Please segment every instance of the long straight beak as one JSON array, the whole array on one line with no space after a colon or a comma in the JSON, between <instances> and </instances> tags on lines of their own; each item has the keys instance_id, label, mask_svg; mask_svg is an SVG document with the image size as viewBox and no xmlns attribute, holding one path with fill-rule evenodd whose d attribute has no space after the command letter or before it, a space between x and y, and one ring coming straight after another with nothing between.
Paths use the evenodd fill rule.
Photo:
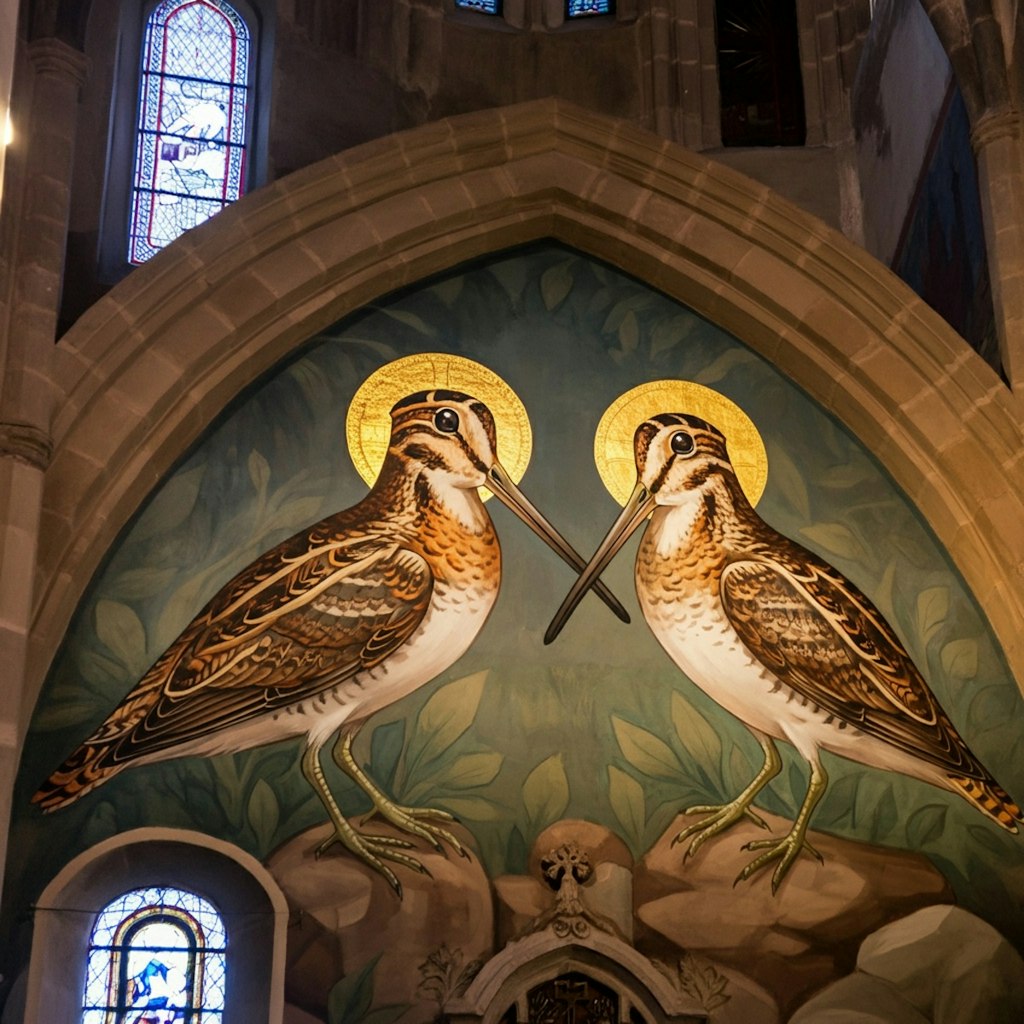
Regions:
<instances>
[{"instance_id":1,"label":"long straight beak","mask_svg":"<svg viewBox=\"0 0 1024 1024\"><path fill-rule=\"evenodd\" d=\"M501 465L495 462L488 473L486 484L489 489L542 539L568 564L578 573L585 567L585 560L554 528L513 482ZM629 624L630 619L626 610L605 585L599 581L594 586L595 591L620 620Z\"/></svg>"},{"instance_id":2,"label":"long straight beak","mask_svg":"<svg viewBox=\"0 0 1024 1024\"><path fill-rule=\"evenodd\" d=\"M592 557L575 582L553 618L545 634L544 643L549 644L556 638L588 589L628 539L645 520L653 509L655 502L653 497L642 484L638 482L624 508Z\"/></svg>"}]
</instances>

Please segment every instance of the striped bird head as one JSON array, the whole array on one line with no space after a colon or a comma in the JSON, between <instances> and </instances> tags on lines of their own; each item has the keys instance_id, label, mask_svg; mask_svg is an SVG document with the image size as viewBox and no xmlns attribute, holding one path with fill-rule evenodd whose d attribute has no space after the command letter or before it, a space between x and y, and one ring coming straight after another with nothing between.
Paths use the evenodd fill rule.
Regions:
<instances>
[{"instance_id":1,"label":"striped bird head","mask_svg":"<svg viewBox=\"0 0 1024 1024\"><path fill-rule=\"evenodd\" d=\"M638 482L646 491L650 501L658 505L681 504L690 500L712 480L723 475L735 476L735 471L730 461L724 436L716 427L693 415L678 413L665 413L653 416L638 427L634 435L634 450Z\"/></svg>"},{"instance_id":2,"label":"striped bird head","mask_svg":"<svg viewBox=\"0 0 1024 1024\"><path fill-rule=\"evenodd\" d=\"M402 459L418 475L422 474L435 483L463 489L475 488L486 484L488 475L497 462L497 444L494 418L487 406L464 393L442 389L414 393L399 401L391 410L392 426L389 451Z\"/></svg>"},{"instance_id":3,"label":"striped bird head","mask_svg":"<svg viewBox=\"0 0 1024 1024\"><path fill-rule=\"evenodd\" d=\"M678 506L701 499L701 494L721 483L723 477L736 477L727 453L725 438L719 430L699 417L680 413L664 413L653 416L639 425L634 435L634 453L637 471L637 482L622 511L561 604L545 634L545 643L552 643L587 590L633 533L645 523L658 506ZM738 485L728 490L741 493Z\"/></svg>"},{"instance_id":4,"label":"striped bird head","mask_svg":"<svg viewBox=\"0 0 1024 1024\"><path fill-rule=\"evenodd\" d=\"M498 460L495 421L491 412L484 403L464 393L442 389L413 393L396 403L391 412L392 427L388 458L399 462L413 480L418 506L439 505L474 529L479 529L488 519L475 488L485 486L540 537L566 562L579 571L585 562L521 491ZM598 584L598 594L623 621L628 621L628 613L602 584Z\"/></svg>"}]
</instances>

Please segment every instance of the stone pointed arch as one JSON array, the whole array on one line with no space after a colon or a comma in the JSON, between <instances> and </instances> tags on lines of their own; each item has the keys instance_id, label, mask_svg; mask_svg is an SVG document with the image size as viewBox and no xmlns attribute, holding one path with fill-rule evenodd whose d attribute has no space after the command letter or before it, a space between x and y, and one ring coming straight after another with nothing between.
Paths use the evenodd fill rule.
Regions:
<instances>
[{"instance_id":1,"label":"stone pointed arch","mask_svg":"<svg viewBox=\"0 0 1024 1024\"><path fill-rule=\"evenodd\" d=\"M515 940L484 965L464 994L445 1006L445 1014L452 1024L497 1024L511 1007L518 1008L517 1020L526 1020L527 996L538 985L575 972L585 975L604 984L618 995L623 1004L620 1019L641 1019L688 1024L705 1024L710 1019L703 1007L677 987L646 958L624 942L608 934L594 930L584 935L562 940L549 930ZM635 1016L628 1013L632 1009L638 1011Z\"/></svg>"},{"instance_id":2,"label":"stone pointed arch","mask_svg":"<svg viewBox=\"0 0 1024 1024\"><path fill-rule=\"evenodd\" d=\"M740 174L633 126L552 99L448 119L364 145L312 166L250 196L160 253L88 311L57 346L55 446L45 482L31 676L23 707L26 722L43 677L84 587L118 532L171 465L235 395L312 335L379 296L475 257L544 237L556 238L650 283L733 333L780 368L843 422L876 454L930 524L987 613L1019 682L1024 683L1024 461L1020 403L965 342L888 270L826 225Z\"/></svg>"},{"instance_id":3,"label":"stone pointed arch","mask_svg":"<svg viewBox=\"0 0 1024 1024\"><path fill-rule=\"evenodd\" d=\"M32 911L35 915L25 1021L69 1021L80 1019L90 937L96 914L117 896L136 887L169 886L196 891L215 904L226 920L229 937L227 973L228 1010L224 1022L280 1024L284 1009L284 969L288 908L285 897L271 875L254 857L230 843L191 830L156 827L137 828L109 837L70 860L44 889Z\"/></svg>"}]
</instances>

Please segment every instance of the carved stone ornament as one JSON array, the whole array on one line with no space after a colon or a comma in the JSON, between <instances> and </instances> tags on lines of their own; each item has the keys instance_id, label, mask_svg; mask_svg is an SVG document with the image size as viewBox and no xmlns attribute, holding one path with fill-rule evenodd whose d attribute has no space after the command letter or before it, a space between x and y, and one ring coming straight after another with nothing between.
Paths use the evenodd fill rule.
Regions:
<instances>
[{"instance_id":1,"label":"carved stone ornament","mask_svg":"<svg viewBox=\"0 0 1024 1024\"><path fill-rule=\"evenodd\" d=\"M43 431L29 424L5 422L0 424L0 456L12 457L42 470L47 468L52 457L53 443L49 435Z\"/></svg>"},{"instance_id":2,"label":"carved stone ornament","mask_svg":"<svg viewBox=\"0 0 1024 1024\"><path fill-rule=\"evenodd\" d=\"M588 909L584 904L582 886L592 878L594 870L588 855L574 842L568 842L546 854L541 861L541 868L545 882L555 891L555 903L523 931L523 936L538 932L550 927L558 938L587 938L593 927L621 938L619 930L611 920Z\"/></svg>"}]
</instances>

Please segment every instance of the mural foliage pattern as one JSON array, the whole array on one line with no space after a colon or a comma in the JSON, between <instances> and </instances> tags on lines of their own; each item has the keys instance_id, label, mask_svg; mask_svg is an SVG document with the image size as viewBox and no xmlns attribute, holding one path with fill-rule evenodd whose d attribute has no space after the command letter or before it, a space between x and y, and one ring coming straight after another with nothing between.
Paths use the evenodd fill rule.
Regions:
<instances>
[{"instance_id":1,"label":"mural foliage pattern","mask_svg":"<svg viewBox=\"0 0 1024 1024\"><path fill-rule=\"evenodd\" d=\"M303 353L236 402L150 498L94 580L55 663L33 721L19 778L8 882L19 906L27 904L74 854L115 833L147 824L209 832L264 859L288 838L324 820L323 808L299 771L300 744L291 739L241 753L180 759L131 769L62 811L44 817L28 803L42 780L113 708L225 580L295 531L362 498L367 491L345 453L345 415L359 384L382 364L411 353L445 351L480 361L502 376L523 399L533 427L533 456L522 487L577 549L589 556L618 512L595 471L592 442L601 413L625 390L647 381L677 376L719 390L743 409L764 437L770 474L758 514L838 567L867 593L901 637L959 731L1012 794L1024 790L1024 738L1012 729L1022 704L987 627L947 559L904 497L856 441L784 377L735 339L649 287L567 249L546 245L507 254L392 297L311 340ZM684 805L723 803L742 788L760 766L761 752L747 730L683 678L644 625L633 595L631 557L616 558L603 578L630 609L634 624L625 627L591 596L582 603L556 644L543 645L544 630L572 581L571 571L492 502L504 560L502 589L493 614L469 651L435 680L369 719L355 743L355 757L393 801L448 810L468 826L489 875L523 871L529 847L542 829L565 816L593 820L618 833L636 856L648 849ZM1019 940L1021 926L1012 913L1014 876L1024 864L1019 842L990 826L960 799L907 777L831 759L829 787L815 813L814 827L864 841L925 852L943 870L963 902ZM792 818L807 787L807 765L785 747L781 772L758 797L758 807ZM370 810L365 793L328 765L329 783L348 816Z\"/></svg>"}]
</instances>

